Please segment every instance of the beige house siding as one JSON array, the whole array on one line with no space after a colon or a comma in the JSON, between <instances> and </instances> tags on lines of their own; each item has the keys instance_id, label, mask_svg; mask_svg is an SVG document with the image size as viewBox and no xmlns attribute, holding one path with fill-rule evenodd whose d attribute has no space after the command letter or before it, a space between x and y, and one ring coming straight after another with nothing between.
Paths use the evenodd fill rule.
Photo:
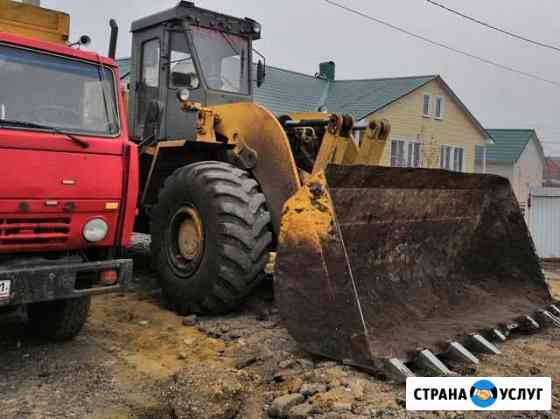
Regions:
<instances>
[{"instance_id":1,"label":"beige house siding","mask_svg":"<svg viewBox=\"0 0 560 419\"><path fill-rule=\"evenodd\" d=\"M392 127L391 139L418 141L422 144L422 167L433 168L440 168L440 145L448 145L464 148L464 172L475 172L475 145L486 145L486 138L464 110L452 97L438 80L434 80L392 104L372 114L373 117L389 119ZM443 119L439 120L435 118L436 96L444 97ZM423 116L423 102L425 94L429 94L431 98L432 115L430 118ZM390 165L390 141L388 141L384 152L384 165Z\"/></svg>"}]
</instances>

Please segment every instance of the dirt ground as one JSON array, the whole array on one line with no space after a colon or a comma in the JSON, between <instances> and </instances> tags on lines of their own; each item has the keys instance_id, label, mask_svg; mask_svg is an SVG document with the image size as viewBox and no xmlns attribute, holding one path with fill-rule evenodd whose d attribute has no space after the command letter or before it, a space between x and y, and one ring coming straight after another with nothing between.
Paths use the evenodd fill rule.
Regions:
<instances>
[{"instance_id":1,"label":"dirt ground","mask_svg":"<svg viewBox=\"0 0 560 419\"><path fill-rule=\"evenodd\" d=\"M274 305L271 284L266 284L237 312L227 316L200 318L183 318L166 309L156 285L156 279L147 268L146 255L139 251L136 255L135 292L95 297L90 318L82 334L71 343L55 344L42 342L26 333L24 317L18 313L0 319L0 418L134 418L251 419L275 417L337 419L392 418L472 418L476 417L511 418L560 418L560 351L560 329L546 329L532 335L516 335L500 346L501 356L483 356L480 368L462 367L457 371L464 375L489 376L551 376L553 381L553 411L549 413L486 415L429 412L421 415L407 413L404 406L405 392L404 386L302 352L283 327ZM560 269L547 265L545 271L555 294L560 298Z\"/></svg>"}]
</instances>

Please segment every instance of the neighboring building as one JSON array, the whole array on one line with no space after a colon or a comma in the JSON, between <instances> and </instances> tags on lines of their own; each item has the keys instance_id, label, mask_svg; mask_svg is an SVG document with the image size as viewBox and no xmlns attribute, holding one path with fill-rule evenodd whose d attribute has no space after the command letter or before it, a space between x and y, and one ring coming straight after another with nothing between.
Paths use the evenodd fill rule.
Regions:
<instances>
[{"instance_id":1,"label":"neighboring building","mask_svg":"<svg viewBox=\"0 0 560 419\"><path fill-rule=\"evenodd\" d=\"M496 143L487 148L487 172L500 175L509 179L518 200L523 210L526 208L531 187L539 187L543 185L543 175L545 164L545 158L542 146L534 129L489 129L488 131Z\"/></svg>"},{"instance_id":2,"label":"neighboring building","mask_svg":"<svg viewBox=\"0 0 560 419\"><path fill-rule=\"evenodd\" d=\"M385 118L390 121L392 128L391 140L387 144L384 157L384 165L437 168L468 172L485 172L485 147L493 141L487 132L441 77L437 75L361 80L336 80L334 62L321 63L318 75L313 76L269 66L264 84L255 90L255 101L269 109L277 116L291 113L324 111L351 114L359 125L365 125L370 117ZM118 61L123 74L128 73L129 59Z\"/></svg>"},{"instance_id":3,"label":"neighboring building","mask_svg":"<svg viewBox=\"0 0 560 419\"><path fill-rule=\"evenodd\" d=\"M546 162L544 170L544 175L543 186L550 187L560 187L560 158L556 157L546 157Z\"/></svg>"},{"instance_id":4,"label":"neighboring building","mask_svg":"<svg viewBox=\"0 0 560 419\"><path fill-rule=\"evenodd\" d=\"M546 187L532 187L530 191L531 197L531 205L528 214L528 223L538 256L544 259L560 259L560 188Z\"/></svg>"}]
</instances>

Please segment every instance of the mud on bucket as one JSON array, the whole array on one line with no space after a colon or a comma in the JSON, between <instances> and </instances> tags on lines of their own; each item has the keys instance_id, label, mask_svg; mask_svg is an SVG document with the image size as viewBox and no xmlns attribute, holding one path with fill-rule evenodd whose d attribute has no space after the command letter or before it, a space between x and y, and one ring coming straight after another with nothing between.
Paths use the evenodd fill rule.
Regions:
<instances>
[{"instance_id":1,"label":"mud on bucket","mask_svg":"<svg viewBox=\"0 0 560 419\"><path fill-rule=\"evenodd\" d=\"M440 170L390 168L366 166L329 166L325 172L315 175L285 204L276 263L275 293L280 312L289 331L299 344L309 352L359 365L375 367L388 358L412 360L419 349L428 349L436 353L445 351L451 341L461 341L469 334L505 323L551 304L552 300L523 216L507 180L497 176L456 173Z\"/></svg>"}]
</instances>

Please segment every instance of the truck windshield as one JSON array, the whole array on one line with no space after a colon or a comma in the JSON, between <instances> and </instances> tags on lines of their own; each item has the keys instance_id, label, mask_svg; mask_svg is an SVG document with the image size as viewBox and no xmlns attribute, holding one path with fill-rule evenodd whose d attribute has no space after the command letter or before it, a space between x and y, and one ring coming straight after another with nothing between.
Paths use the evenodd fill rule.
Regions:
<instances>
[{"instance_id":1,"label":"truck windshield","mask_svg":"<svg viewBox=\"0 0 560 419\"><path fill-rule=\"evenodd\" d=\"M200 27L192 27L193 39L201 64L204 77L209 88L211 89L245 94L249 94L249 45L248 40L242 37L213 30Z\"/></svg>"},{"instance_id":2,"label":"truck windshield","mask_svg":"<svg viewBox=\"0 0 560 419\"><path fill-rule=\"evenodd\" d=\"M51 127L63 132L99 136L111 136L120 132L116 108L115 85L113 74L109 69L85 62L8 46L0 44L0 120L24 122ZM26 128L22 125L14 124L13 127Z\"/></svg>"}]
</instances>

